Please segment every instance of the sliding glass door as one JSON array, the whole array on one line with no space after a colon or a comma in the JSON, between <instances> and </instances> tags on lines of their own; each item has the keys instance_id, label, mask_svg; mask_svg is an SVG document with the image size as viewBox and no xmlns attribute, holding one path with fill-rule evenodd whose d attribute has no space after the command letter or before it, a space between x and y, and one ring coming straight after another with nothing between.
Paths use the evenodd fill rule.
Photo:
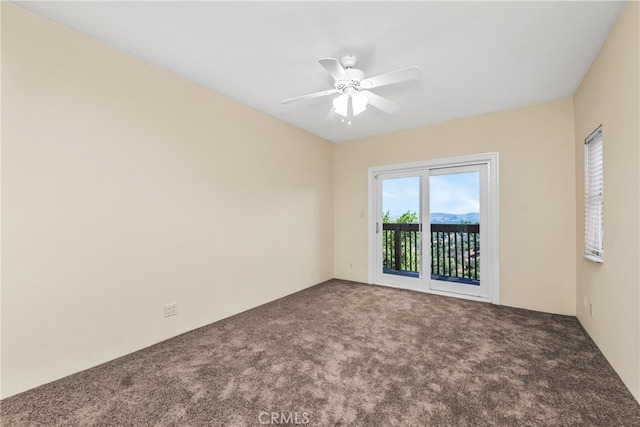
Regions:
<instances>
[{"instance_id":1,"label":"sliding glass door","mask_svg":"<svg viewBox=\"0 0 640 427\"><path fill-rule=\"evenodd\" d=\"M487 287L481 277L483 262L481 251L486 236L484 232L483 221L486 214L485 197L486 189L486 165L467 166L433 169L429 171L429 200L430 240L431 251L430 256L431 272L429 289L481 297L488 297Z\"/></svg>"},{"instance_id":2,"label":"sliding glass door","mask_svg":"<svg viewBox=\"0 0 640 427\"><path fill-rule=\"evenodd\" d=\"M491 213L488 208L488 169L486 163L429 167L377 173L373 176L375 183L375 266L374 283L423 291L461 295L481 299L490 299L490 289L486 274L490 256L487 227Z\"/></svg>"}]
</instances>

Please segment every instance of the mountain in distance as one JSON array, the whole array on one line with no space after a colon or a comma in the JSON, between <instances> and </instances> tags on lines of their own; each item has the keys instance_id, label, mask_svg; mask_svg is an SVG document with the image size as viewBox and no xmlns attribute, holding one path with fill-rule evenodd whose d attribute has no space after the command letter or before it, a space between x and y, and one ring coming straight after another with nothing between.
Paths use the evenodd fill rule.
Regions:
<instances>
[{"instance_id":1,"label":"mountain in distance","mask_svg":"<svg viewBox=\"0 0 640 427\"><path fill-rule=\"evenodd\" d=\"M479 223L479 212L473 212L471 213L460 214L442 213L430 213L431 224L441 224L464 223Z\"/></svg>"}]
</instances>

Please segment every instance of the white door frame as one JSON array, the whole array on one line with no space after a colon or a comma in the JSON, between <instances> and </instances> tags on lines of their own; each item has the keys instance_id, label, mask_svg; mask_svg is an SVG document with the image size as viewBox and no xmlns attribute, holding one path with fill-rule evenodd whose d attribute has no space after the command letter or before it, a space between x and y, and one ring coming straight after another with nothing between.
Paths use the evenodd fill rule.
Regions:
<instances>
[{"instance_id":1,"label":"white door frame","mask_svg":"<svg viewBox=\"0 0 640 427\"><path fill-rule=\"evenodd\" d=\"M428 169L483 164L487 164L487 201L488 215L487 222L488 248L484 249L489 255L487 271L482 271L482 280L488 281L488 298L468 296L452 293L420 288L415 290L431 293L500 304L500 276L499 247L499 187L498 166L499 156L497 152L479 154L399 164L370 167L368 174L368 231L368 284L395 286L391 284L375 283L376 271L376 258L380 255L376 254L376 243L377 235L376 231L377 213L376 205L377 201L376 192L376 175L383 173L422 171Z\"/></svg>"}]
</instances>

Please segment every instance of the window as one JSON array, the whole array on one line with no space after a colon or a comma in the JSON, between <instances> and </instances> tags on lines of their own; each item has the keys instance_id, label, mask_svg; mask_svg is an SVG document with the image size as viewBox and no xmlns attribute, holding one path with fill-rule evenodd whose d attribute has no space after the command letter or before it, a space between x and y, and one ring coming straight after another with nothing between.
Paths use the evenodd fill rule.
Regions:
<instances>
[{"instance_id":1,"label":"window","mask_svg":"<svg viewBox=\"0 0 640 427\"><path fill-rule=\"evenodd\" d=\"M586 258L599 263L603 263L603 152L602 125L585 139L585 234L584 255Z\"/></svg>"}]
</instances>

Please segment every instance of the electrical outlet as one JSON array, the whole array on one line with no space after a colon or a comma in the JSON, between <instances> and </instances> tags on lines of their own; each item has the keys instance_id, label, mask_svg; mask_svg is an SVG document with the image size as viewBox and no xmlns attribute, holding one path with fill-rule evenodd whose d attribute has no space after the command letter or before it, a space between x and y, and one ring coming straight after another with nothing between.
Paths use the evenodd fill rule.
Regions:
<instances>
[{"instance_id":1,"label":"electrical outlet","mask_svg":"<svg viewBox=\"0 0 640 427\"><path fill-rule=\"evenodd\" d=\"M591 301L589 303L589 312L590 316L593 316L593 305Z\"/></svg>"},{"instance_id":2,"label":"electrical outlet","mask_svg":"<svg viewBox=\"0 0 640 427\"><path fill-rule=\"evenodd\" d=\"M177 312L178 307L177 303L171 303L173 304L168 304L164 306L164 317L168 317L178 315L178 310Z\"/></svg>"}]
</instances>

